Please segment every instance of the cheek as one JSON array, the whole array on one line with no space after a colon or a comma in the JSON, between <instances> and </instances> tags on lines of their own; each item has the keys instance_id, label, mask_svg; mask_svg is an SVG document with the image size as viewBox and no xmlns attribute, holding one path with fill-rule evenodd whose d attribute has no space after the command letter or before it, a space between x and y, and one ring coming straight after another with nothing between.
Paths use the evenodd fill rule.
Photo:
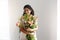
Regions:
<instances>
[{"instance_id":1,"label":"cheek","mask_svg":"<svg viewBox=\"0 0 60 40\"><path fill-rule=\"evenodd\" d=\"M28 12L31 13L31 11Z\"/></svg>"}]
</instances>

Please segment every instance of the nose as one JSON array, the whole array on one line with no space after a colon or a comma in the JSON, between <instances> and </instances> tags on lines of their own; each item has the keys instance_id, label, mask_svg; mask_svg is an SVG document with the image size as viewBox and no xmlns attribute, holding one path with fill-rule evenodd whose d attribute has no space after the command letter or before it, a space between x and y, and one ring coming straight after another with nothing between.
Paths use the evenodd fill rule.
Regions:
<instances>
[{"instance_id":1,"label":"nose","mask_svg":"<svg viewBox=\"0 0 60 40\"><path fill-rule=\"evenodd\" d=\"M29 11L25 11L25 13L29 13Z\"/></svg>"}]
</instances>

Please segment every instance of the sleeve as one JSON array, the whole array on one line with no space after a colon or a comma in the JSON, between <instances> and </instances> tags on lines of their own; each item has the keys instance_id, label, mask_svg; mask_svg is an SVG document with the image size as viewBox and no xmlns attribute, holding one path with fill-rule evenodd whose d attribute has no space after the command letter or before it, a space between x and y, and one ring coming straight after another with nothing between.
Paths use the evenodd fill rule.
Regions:
<instances>
[{"instance_id":1,"label":"sleeve","mask_svg":"<svg viewBox=\"0 0 60 40\"><path fill-rule=\"evenodd\" d=\"M22 27L23 27L23 18L22 18L24 16L20 16L22 17L20 18L18 20L19 24L19 28Z\"/></svg>"},{"instance_id":2,"label":"sleeve","mask_svg":"<svg viewBox=\"0 0 60 40\"><path fill-rule=\"evenodd\" d=\"M38 26L38 17L35 17L35 24L37 28Z\"/></svg>"}]
</instances>

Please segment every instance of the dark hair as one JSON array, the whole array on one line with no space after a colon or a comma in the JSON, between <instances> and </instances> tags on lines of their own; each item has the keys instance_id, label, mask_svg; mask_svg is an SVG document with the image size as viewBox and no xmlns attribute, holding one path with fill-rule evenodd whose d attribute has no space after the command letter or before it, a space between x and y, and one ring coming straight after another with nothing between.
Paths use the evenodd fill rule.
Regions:
<instances>
[{"instance_id":1,"label":"dark hair","mask_svg":"<svg viewBox=\"0 0 60 40\"><path fill-rule=\"evenodd\" d=\"M29 5L25 5L23 9L27 8L31 10L31 13L30 14L34 16L34 12L33 8ZM24 12L23 15L25 14Z\"/></svg>"}]
</instances>

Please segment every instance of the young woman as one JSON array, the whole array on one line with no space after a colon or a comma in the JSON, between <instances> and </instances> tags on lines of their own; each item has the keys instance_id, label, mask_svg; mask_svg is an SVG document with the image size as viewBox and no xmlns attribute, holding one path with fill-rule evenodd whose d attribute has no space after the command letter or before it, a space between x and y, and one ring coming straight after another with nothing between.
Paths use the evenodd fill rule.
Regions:
<instances>
[{"instance_id":1,"label":"young woman","mask_svg":"<svg viewBox=\"0 0 60 40\"><path fill-rule=\"evenodd\" d=\"M37 40L36 33L37 28L38 30L38 26L36 26L36 28L33 29L29 28L24 29L23 27L19 27L20 23L19 21L16 25L20 28L21 33L20 38L20 40L27 40L26 35L27 34L29 34L34 35L35 39L33 40ZM34 16L34 12L33 8L29 5L25 5L23 9L24 9L24 11L22 17L20 19L21 23L24 23L23 19L24 21L24 16L25 14L30 15L31 15L36 18L35 22L36 24L37 25L37 17ZM30 21L27 23L32 24L33 24L33 21ZM33 33L30 33L31 32Z\"/></svg>"}]
</instances>

